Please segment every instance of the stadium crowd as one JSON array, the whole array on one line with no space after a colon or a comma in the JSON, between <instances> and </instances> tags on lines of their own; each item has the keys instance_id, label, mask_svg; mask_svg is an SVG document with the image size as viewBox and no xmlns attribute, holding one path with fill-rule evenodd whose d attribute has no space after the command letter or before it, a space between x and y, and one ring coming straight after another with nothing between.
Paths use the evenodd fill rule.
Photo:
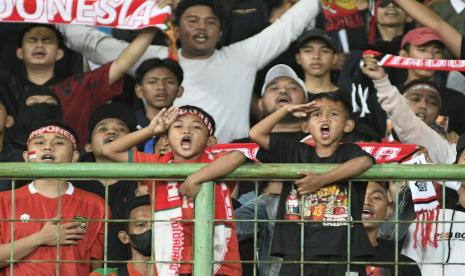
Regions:
<instances>
[{"instance_id":1,"label":"stadium crowd","mask_svg":"<svg viewBox=\"0 0 465 276\"><path fill-rule=\"evenodd\" d=\"M177 52L174 56L168 33L153 27L131 31L72 24L67 25L0 23L0 157L0 162L72 163L77 162L114 163L209 163L182 181L160 181L35 179L27 181L0 180L0 276L15 275L193 275L194 199L202 183L222 177L247 162L340 164L325 174L302 172L298 181L215 182L214 275L268 275L460 275L465 272L465 193L465 185L457 181L346 181L367 171L373 164L387 162L372 149L387 146L406 153L389 161L412 164L465 164L465 76L457 67L465 57L465 0L165 0L157 5L171 5ZM104 254L111 274L102 271ZM212 149L235 148L217 154ZM119 222L104 223L107 215ZM255 153L245 156L243 148Z\"/></svg>"}]
</instances>

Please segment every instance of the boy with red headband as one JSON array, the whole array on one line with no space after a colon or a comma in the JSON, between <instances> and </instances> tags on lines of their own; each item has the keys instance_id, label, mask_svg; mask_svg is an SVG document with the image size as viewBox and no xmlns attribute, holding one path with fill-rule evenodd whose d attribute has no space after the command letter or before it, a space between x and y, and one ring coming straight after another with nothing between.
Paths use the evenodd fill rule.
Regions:
<instances>
[{"instance_id":1,"label":"boy with red headband","mask_svg":"<svg viewBox=\"0 0 465 276\"><path fill-rule=\"evenodd\" d=\"M160 181L147 181L150 193L155 187L155 220L164 220L164 222L155 222L154 230L157 234L154 241L156 245L154 254L157 262L156 266L158 275L187 274L192 274L192 265L188 263L166 263L175 261L180 262L192 261L193 251L193 223L179 221L193 219L193 202L188 198L196 195L201 183L218 178L234 170L245 161L245 157L239 152L231 152L222 156L213 162L214 157L206 152L206 148L213 145L216 139L213 135L215 128L215 122L211 116L200 108L193 106L183 106L179 108L174 107L163 109L155 116L147 127L119 138L114 141L103 146L102 151L108 158L121 162L154 163L212 163L208 166L186 178L184 183ZM229 186L222 182L215 184L215 218L223 221L214 225L214 254L215 258L214 273L222 275L241 275L241 263L220 263L224 261L240 261L235 225L227 220L232 219L232 204ZM134 146L153 136L160 136L166 133L171 152L167 153L162 156L158 154L147 154L132 150Z\"/></svg>"},{"instance_id":2,"label":"boy with red headband","mask_svg":"<svg viewBox=\"0 0 465 276\"><path fill-rule=\"evenodd\" d=\"M29 184L11 192L0 192L0 219L17 219L12 226L11 221L0 221L0 267L8 266L7 260L11 259L22 261L13 263L13 275L19 275L54 275L58 269L61 275L88 275L92 268L96 268L100 265L89 261L94 260L100 260L103 256L103 241L105 210L104 201L98 196L76 188L71 183L61 179L35 179ZM49 163L62 163L77 162L79 156L76 135L70 127L59 121L49 121L40 124L29 135L27 142L27 150L22 154L26 162ZM6 268L6 275L10 275L10 269ZM13 256L9 255L13 246ZM61 262L57 263L57 253ZM23 261L42 261L34 263Z\"/></svg>"}]
</instances>

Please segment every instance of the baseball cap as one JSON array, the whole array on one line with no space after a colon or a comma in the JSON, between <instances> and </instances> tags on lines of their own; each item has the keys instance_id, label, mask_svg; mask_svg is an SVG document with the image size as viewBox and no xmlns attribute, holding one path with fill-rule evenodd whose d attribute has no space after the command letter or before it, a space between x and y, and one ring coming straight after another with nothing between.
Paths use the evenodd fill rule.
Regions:
<instances>
[{"instance_id":1,"label":"baseball cap","mask_svg":"<svg viewBox=\"0 0 465 276\"><path fill-rule=\"evenodd\" d=\"M403 48L406 44L410 44L415 46L419 46L427 43L433 41L437 41L443 44L443 41L439 34L430 28L426 27L419 27L421 28L416 28L409 31L403 38L401 44L401 48Z\"/></svg>"},{"instance_id":2,"label":"baseball cap","mask_svg":"<svg viewBox=\"0 0 465 276\"><path fill-rule=\"evenodd\" d=\"M292 68L284 64L278 64L269 69L265 77L264 85L263 85L261 93L262 97L265 92L266 89L270 84L273 80L279 77L287 77L292 79L297 82L304 92L306 100L308 99L308 94L306 91L305 85L304 81L300 79Z\"/></svg>"},{"instance_id":3,"label":"baseball cap","mask_svg":"<svg viewBox=\"0 0 465 276\"><path fill-rule=\"evenodd\" d=\"M136 130L137 123L134 111L125 105L117 103L108 103L99 106L91 113L88 124L88 131L90 135L97 124L101 121L108 118L115 118L123 121L131 132Z\"/></svg>"},{"instance_id":4,"label":"baseball cap","mask_svg":"<svg viewBox=\"0 0 465 276\"><path fill-rule=\"evenodd\" d=\"M306 42L312 38L317 38L322 40L326 42L336 53L340 52L340 46L338 42L336 41L323 30L321 29L316 28L305 32L301 35L297 41L296 48L297 50L301 48Z\"/></svg>"}]
</instances>

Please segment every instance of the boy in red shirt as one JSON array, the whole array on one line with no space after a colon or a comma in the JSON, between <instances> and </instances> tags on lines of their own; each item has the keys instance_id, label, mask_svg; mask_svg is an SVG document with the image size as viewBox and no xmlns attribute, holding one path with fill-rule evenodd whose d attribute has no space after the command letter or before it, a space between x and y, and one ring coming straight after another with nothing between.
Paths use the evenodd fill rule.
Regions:
<instances>
[{"instance_id":1,"label":"boy in red shirt","mask_svg":"<svg viewBox=\"0 0 465 276\"><path fill-rule=\"evenodd\" d=\"M222 156L213 162L213 157L205 151L207 147L212 145L216 140L213 134L215 130L215 123L212 117L200 108L192 106L184 106L179 108L173 107L168 109L164 108L155 116L147 127L119 138L112 142L104 145L102 149L103 154L116 161L123 162L154 163L213 163L186 178L184 183L160 181L147 181L150 193L155 187L155 220L165 220L165 222L155 222L155 255L158 261L165 262L156 264L158 275L185 274L192 274L192 264L183 262L191 261L193 253L193 224L189 222L180 222L180 220L188 220L193 219L193 202L188 198L196 195L201 183L218 178L234 170L245 161L245 157L239 152L231 152ZM214 225L214 256L215 262L214 273L224 275L241 275L241 263L221 263L221 261L240 261L235 226L231 221L223 221ZM233 212L229 186L222 182L215 185L215 219L228 220L233 218ZM160 136L166 133L171 151L161 156L157 154L147 154L131 150L137 144L153 136ZM174 261L179 263L165 263Z\"/></svg>"},{"instance_id":2,"label":"boy in red shirt","mask_svg":"<svg viewBox=\"0 0 465 276\"><path fill-rule=\"evenodd\" d=\"M46 276L56 274L57 267L61 275L69 275L73 276L88 275L91 269L100 265L89 261L103 259L103 242L105 210L104 201L96 195L75 188L71 183L61 179L35 179L33 182L16 190L0 193L0 219L16 219L13 226L10 221L0 221L0 268L10 265L6 262L10 259L10 247L14 247L12 259L22 261L13 263L13 274L17 276L26 275ZM77 162L79 155L77 148L76 135L72 129L60 121L48 121L39 125L30 134L27 141L27 150L22 154L26 162L52 163L62 163ZM11 269L7 267L6 272L9 276ZM32 260L41 262L36 263L26 262ZM14 194L15 202L11 201ZM49 221L36 221L45 219Z\"/></svg>"}]
</instances>

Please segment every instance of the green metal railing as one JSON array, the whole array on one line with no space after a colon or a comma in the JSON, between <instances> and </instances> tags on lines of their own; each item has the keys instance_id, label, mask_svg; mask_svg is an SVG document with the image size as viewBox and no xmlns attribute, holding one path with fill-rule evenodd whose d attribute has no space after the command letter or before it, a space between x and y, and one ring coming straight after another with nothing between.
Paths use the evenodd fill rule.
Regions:
<instances>
[{"instance_id":1,"label":"green metal railing","mask_svg":"<svg viewBox=\"0 0 465 276\"><path fill-rule=\"evenodd\" d=\"M27 163L0 163L0 179L31 179L52 178L72 180L77 179L120 179L143 180L147 179L154 180L181 180L206 165L202 164L105 164L99 163L59 164ZM194 245L194 275L212 275L213 261L212 257L213 217L213 182L203 184L195 200L195 219L194 226L195 230ZM366 172L353 180L465 180L465 166L457 165L408 165L386 164L384 165L376 165ZM327 172L339 165L307 164L259 164L257 165L243 165L231 174L225 176L221 180L292 180L300 178L298 173L307 171L319 174ZM108 200L108 187L105 200Z\"/></svg>"}]
</instances>

